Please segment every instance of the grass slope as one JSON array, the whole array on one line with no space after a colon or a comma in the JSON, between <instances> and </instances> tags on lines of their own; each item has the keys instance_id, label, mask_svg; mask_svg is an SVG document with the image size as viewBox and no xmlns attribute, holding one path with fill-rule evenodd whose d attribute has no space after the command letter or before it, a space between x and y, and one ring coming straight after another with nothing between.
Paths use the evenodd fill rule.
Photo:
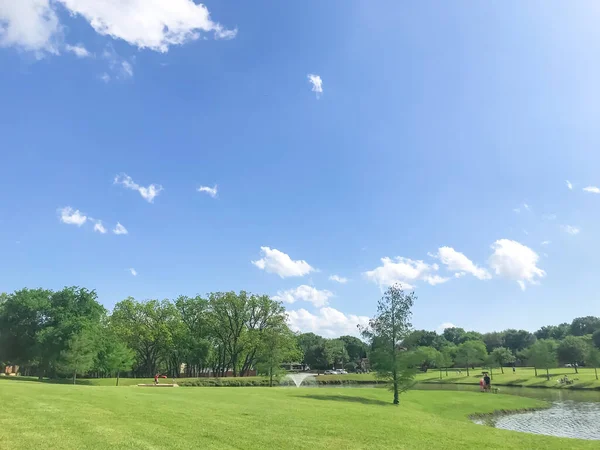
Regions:
<instances>
[{"instance_id":1,"label":"grass slope","mask_svg":"<svg viewBox=\"0 0 600 450\"><path fill-rule=\"evenodd\" d=\"M450 448L473 449L598 449L595 442L563 439L498 430L473 424L467 418L468 414L491 412L495 410L540 407L545 403L520 397L462 392L436 392L414 391L402 396L400 408L390 405L391 395L385 389L295 388L267 388L175 389L93 387L8 381L0 383L0 442L11 448L109 449L188 449L192 448L237 449L293 448L446 449Z\"/></svg>"}]
</instances>

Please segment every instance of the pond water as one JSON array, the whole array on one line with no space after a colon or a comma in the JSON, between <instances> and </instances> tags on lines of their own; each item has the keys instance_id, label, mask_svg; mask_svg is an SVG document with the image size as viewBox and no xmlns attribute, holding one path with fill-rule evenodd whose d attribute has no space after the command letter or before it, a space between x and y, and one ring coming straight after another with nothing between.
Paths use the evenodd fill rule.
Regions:
<instances>
[{"instance_id":1,"label":"pond water","mask_svg":"<svg viewBox=\"0 0 600 450\"><path fill-rule=\"evenodd\" d=\"M495 416L484 419L478 419L473 422L502 429L561 437L595 440L600 440L600 391L582 391L562 389L522 388L500 386L500 393L504 394L524 396L549 401L552 406L548 409L538 411ZM419 384L416 389L437 390L445 390L478 391L480 387L467 385Z\"/></svg>"}]
</instances>

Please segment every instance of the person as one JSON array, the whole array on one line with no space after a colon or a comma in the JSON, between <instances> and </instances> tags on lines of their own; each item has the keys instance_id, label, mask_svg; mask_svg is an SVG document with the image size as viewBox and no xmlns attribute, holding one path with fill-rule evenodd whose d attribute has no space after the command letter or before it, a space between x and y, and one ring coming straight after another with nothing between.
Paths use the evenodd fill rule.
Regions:
<instances>
[{"instance_id":1,"label":"person","mask_svg":"<svg viewBox=\"0 0 600 450\"><path fill-rule=\"evenodd\" d=\"M485 384L483 376L480 380L480 391L483 392L484 392L485 388Z\"/></svg>"},{"instance_id":2,"label":"person","mask_svg":"<svg viewBox=\"0 0 600 450\"><path fill-rule=\"evenodd\" d=\"M514 365L512 369L513 373L514 375L516 372L516 368Z\"/></svg>"},{"instance_id":3,"label":"person","mask_svg":"<svg viewBox=\"0 0 600 450\"><path fill-rule=\"evenodd\" d=\"M158 380L159 376L157 372L154 377L154 384L157 385L158 385Z\"/></svg>"},{"instance_id":4,"label":"person","mask_svg":"<svg viewBox=\"0 0 600 450\"><path fill-rule=\"evenodd\" d=\"M491 378L490 378L488 373L486 371L484 374L484 378L483 378L485 385L485 389L486 391L490 391L491 389Z\"/></svg>"}]
</instances>

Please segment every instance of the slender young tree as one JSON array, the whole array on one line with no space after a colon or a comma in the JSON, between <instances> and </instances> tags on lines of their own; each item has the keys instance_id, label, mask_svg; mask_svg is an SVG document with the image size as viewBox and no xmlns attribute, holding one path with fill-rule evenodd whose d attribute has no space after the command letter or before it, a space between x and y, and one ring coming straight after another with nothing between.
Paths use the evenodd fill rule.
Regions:
<instances>
[{"instance_id":1,"label":"slender young tree","mask_svg":"<svg viewBox=\"0 0 600 450\"><path fill-rule=\"evenodd\" d=\"M401 347L401 343L407 336L411 330L410 320L412 307L416 298L414 293L405 294L399 283L388 288L379 302L377 308L377 313L369 322L368 327L360 327L363 337L371 343L370 357L371 365L379 377L388 381L393 392L393 405L399 405L399 394L413 387L417 363L414 358L414 354Z\"/></svg>"},{"instance_id":2,"label":"slender young tree","mask_svg":"<svg viewBox=\"0 0 600 450\"><path fill-rule=\"evenodd\" d=\"M506 364L512 363L516 360L514 356L510 350L504 347L498 347L493 350L490 354L491 359L500 367L502 374L504 374L503 366Z\"/></svg>"},{"instance_id":3,"label":"slender young tree","mask_svg":"<svg viewBox=\"0 0 600 450\"><path fill-rule=\"evenodd\" d=\"M73 374L73 384L76 384L76 380L77 374L85 374L88 370L92 368L97 353L97 349L94 342L89 333L85 331L77 335L73 336L69 342L67 349L61 352L58 365L60 369Z\"/></svg>"}]
</instances>

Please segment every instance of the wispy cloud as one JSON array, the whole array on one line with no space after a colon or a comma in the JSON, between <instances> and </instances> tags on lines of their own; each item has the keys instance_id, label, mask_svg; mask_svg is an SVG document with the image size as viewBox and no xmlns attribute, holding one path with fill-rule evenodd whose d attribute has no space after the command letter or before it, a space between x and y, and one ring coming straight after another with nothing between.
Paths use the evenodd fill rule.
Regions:
<instances>
[{"instance_id":1,"label":"wispy cloud","mask_svg":"<svg viewBox=\"0 0 600 450\"><path fill-rule=\"evenodd\" d=\"M323 92L323 82L320 76L315 74L308 74L308 79L312 86L312 91L316 93L318 99Z\"/></svg>"},{"instance_id":2,"label":"wispy cloud","mask_svg":"<svg viewBox=\"0 0 600 450\"><path fill-rule=\"evenodd\" d=\"M541 244L541 245L546 246L550 244L552 242L548 240L544 240L546 241L542 241Z\"/></svg>"},{"instance_id":3,"label":"wispy cloud","mask_svg":"<svg viewBox=\"0 0 600 450\"><path fill-rule=\"evenodd\" d=\"M87 58L93 56L82 44L79 44L75 45L67 45L65 46L65 50L71 53L72 53L79 58Z\"/></svg>"},{"instance_id":4,"label":"wispy cloud","mask_svg":"<svg viewBox=\"0 0 600 450\"><path fill-rule=\"evenodd\" d=\"M565 181L567 187L569 190L573 190L573 184L568 180Z\"/></svg>"},{"instance_id":5,"label":"wispy cloud","mask_svg":"<svg viewBox=\"0 0 600 450\"><path fill-rule=\"evenodd\" d=\"M581 230L578 227L569 225L563 225L561 227L563 231L571 235L575 235L579 234Z\"/></svg>"},{"instance_id":6,"label":"wispy cloud","mask_svg":"<svg viewBox=\"0 0 600 450\"><path fill-rule=\"evenodd\" d=\"M218 186L214 184L214 187L204 186L200 186L197 190L198 192L202 192L206 193L212 197L213 198L217 197L218 191Z\"/></svg>"},{"instance_id":7,"label":"wispy cloud","mask_svg":"<svg viewBox=\"0 0 600 450\"><path fill-rule=\"evenodd\" d=\"M68 206L58 210L60 215L60 219L62 223L79 226L80 227L85 224L88 219L87 216L82 213L78 210L74 210L72 207Z\"/></svg>"},{"instance_id":8,"label":"wispy cloud","mask_svg":"<svg viewBox=\"0 0 600 450\"><path fill-rule=\"evenodd\" d=\"M296 288L283 291L279 291L276 296L273 296L273 300L291 304L297 301L303 301L311 303L316 307L322 307L327 305L329 300L334 294L328 290L319 290L313 287L306 285L302 285Z\"/></svg>"},{"instance_id":9,"label":"wispy cloud","mask_svg":"<svg viewBox=\"0 0 600 450\"><path fill-rule=\"evenodd\" d=\"M133 181L131 177L124 173L116 176L114 180L114 184L122 184L125 188L133 190L138 191L142 197L150 203L153 203L155 197L159 195L163 191L163 187L160 185L152 184L147 187L141 186Z\"/></svg>"},{"instance_id":10,"label":"wispy cloud","mask_svg":"<svg viewBox=\"0 0 600 450\"><path fill-rule=\"evenodd\" d=\"M128 269L132 276L134 276L134 277L138 275L137 271L133 268L130 268Z\"/></svg>"},{"instance_id":11,"label":"wispy cloud","mask_svg":"<svg viewBox=\"0 0 600 450\"><path fill-rule=\"evenodd\" d=\"M113 230L113 233L117 235L126 235L128 234L128 230L121 224L118 222L116 226Z\"/></svg>"},{"instance_id":12,"label":"wispy cloud","mask_svg":"<svg viewBox=\"0 0 600 450\"><path fill-rule=\"evenodd\" d=\"M106 234L107 232L107 230L102 223L102 221L97 220L94 226L94 231L102 234Z\"/></svg>"},{"instance_id":13,"label":"wispy cloud","mask_svg":"<svg viewBox=\"0 0 600 450\"><path fill-rule=\"evenodd\" d=\"M344 284L348 282L348 280L347 278L336 275L331 275L330 277L329 275L329 280L334 281L341 284Z\"/></svg>"},{"instance_id":14,"label":"wispy cloud","mask_svg":"<svg viewBox=\"0 0 600 450\"><path fill-rule=\"evenodd\" d=\"M595 186L589 186L584 188L583 187L583 192L584 191L589 193L600 194L600 188L599 188Z\"/></svg>"}]
</instances>

